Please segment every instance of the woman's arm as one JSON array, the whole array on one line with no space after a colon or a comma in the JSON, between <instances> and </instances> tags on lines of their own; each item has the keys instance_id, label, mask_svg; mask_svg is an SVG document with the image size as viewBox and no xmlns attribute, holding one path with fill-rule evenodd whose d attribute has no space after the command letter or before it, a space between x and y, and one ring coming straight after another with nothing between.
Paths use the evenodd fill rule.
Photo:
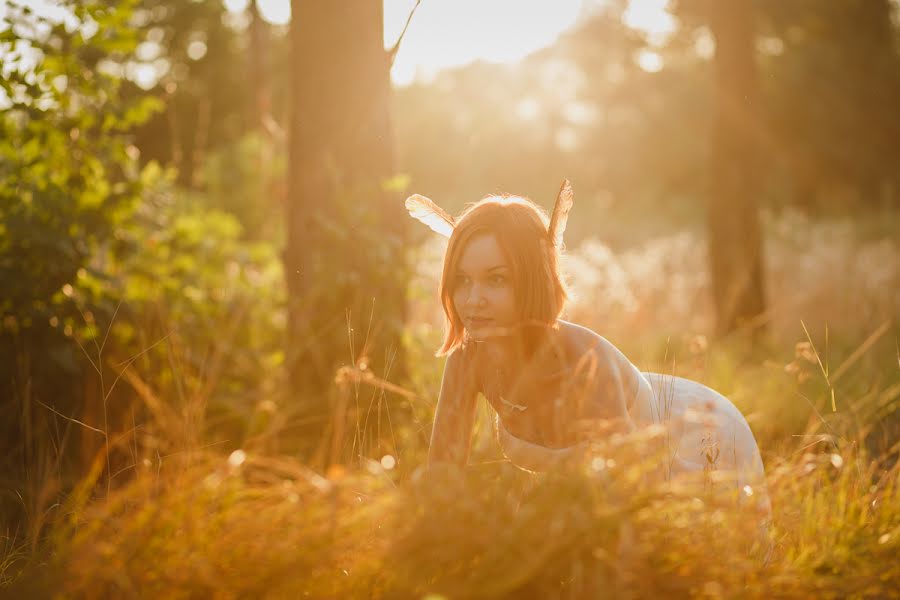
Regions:
<instances>
[{"instance_id":1,"label":"woman's arm","mask_svg":"<svg viewBox=\"0 0 900 600\"><path fill-rule=\"evenodd\" d=\"M427 461L429 467L437 462L449 462L462 467L467 463L469 452L478 390L472 362L464 357L462 350L458 349L451 353L446 362L436 411Z\"/></svg>"},{"instance_id":2,"label":"woman's arm","mask_svg":"<svg viewBox=\"0 0 900 600\"><path fill-rule=\"evenodd\" d=\"M600 336L596 336L596 340L593 346L583 354L576 367L579 376L575 378L585 387L585 402L578 417L588 422L596 420L605 422L601 429L604 436L614 431L629 432L635 430L635 425L628 411L628 396L633 395L637 385L631 378L636 370L630 368L630 362L615 346Z\"/></svg>"}]
</instances>

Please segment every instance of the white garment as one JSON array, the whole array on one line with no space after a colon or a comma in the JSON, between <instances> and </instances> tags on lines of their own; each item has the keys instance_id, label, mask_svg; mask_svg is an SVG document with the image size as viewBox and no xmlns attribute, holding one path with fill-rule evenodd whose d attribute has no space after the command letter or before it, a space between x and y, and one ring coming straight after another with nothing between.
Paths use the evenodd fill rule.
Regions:
<instances>
[{"instance_id":1,"label":"white garment","mask_svg":"<svg viewBox=\"0 0 900 600\"><path fill-rule=\"evenodd\" d=\"M629 403L629 414L638 428L656 424L666 426L669 460L663 468L670 468L670 474L674 476L682 472L702 472L707 470L733 473L737 489L746 496L752 494L760 511L768 513L771 509L765 486L765 473L757 443L743 415L725 396L695 381L675 376L653 373L642 373L632 366L638 383L638 390L633 402ZM580 446L565 448L547 448L513 436L503 425L498 416L498 438L504 454L516 465L529 471L545 471L566 458Z\"/></svg>"}]
</instances>

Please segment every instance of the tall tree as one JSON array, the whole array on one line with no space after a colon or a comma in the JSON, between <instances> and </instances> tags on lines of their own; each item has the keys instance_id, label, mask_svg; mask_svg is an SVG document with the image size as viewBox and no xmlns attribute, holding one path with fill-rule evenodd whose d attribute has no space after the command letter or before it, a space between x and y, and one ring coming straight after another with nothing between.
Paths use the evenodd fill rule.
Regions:
<instances>
[{"instance_id":1,"label":"tall tree","mask_svg":"<svg viewBox=\"0 0 900 600\"><path fill-rule=\"evenodd\" d=\"M398 364L399 334L402 325L405 293L402 253L404 221L400 199L385 189L395 163L389 110L390 92L390 57L383 44L383 9L381 0L349 0L344 2L293 0L291 25L292 105L288 136L289 152L286 244L284 261L289 299L287 365L293 392L309 414L327 414L323 392L334 378L336 366L352 357L359 366L371 366L383 373Z\"/></svg>"},{"instance_id":2,"label":"tall tree","mask_svg":"<svg viewBox=\"0 0 900 600\"><path fill-rule=\"evenodd\" d=\"M268 25L261 17L259 9L258 0L252 0L248 8L250 16L249 35L249 49L248 53L249 79L254 96L253 101L247 104L250 112L248 121L255 125L261 125L271 118L271 93L269 82L270 67L268 63L268 46L269 36Z\"/></svg>"},{"instance_id":3,"label":"tall tree","mask_svg":"<svg viewBox=\"0 0 900 600\"><path fill-rule=\"evenodd\" d=\"M729 2L709 2L710 24L716 45L714 67L716 109L714 121L711 166L712 185L708 205L708 232L712 285L718 333L725 334L763 313L765 306L763 282L763 260L761 231L756 200L758 192L761 122L759 118L758 85L756 72L753 0L733 0Z\"/></svg>"}]
</instances>

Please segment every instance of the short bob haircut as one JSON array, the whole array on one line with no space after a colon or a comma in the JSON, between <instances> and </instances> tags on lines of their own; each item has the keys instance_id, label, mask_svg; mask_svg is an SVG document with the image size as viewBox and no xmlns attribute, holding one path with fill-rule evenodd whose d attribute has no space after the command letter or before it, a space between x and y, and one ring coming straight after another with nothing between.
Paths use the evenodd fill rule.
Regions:
<instances>
[{"instance_id":1,"label":"short bob haircut","mask_svg":"<svg viewBox=\"0 0 900 600\"><path fill-rule=\"evenodd\" d=\"M549 220L544 210L529 199L517 196L489 196L468 207L457 221L445 254L439 293L448 325L445 340L436 355L445 356L464 344L466 340L464 325L453 303L453 283L462 251L473 238L485 234L494 235L510 267L514 296L524 335L526 353L530 355L536 350L548 327L554 328L568 298L568 294L559 272L559 250L548 234Z\"/></svg>"}]
</instances>

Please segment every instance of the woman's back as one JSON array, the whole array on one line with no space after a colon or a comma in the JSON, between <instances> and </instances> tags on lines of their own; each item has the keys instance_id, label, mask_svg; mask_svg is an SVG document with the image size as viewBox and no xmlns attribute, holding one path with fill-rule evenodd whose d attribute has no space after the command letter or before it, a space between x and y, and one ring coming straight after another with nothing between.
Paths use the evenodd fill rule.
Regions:
<instances>
[{"instance_id":1,"label":"woman's back","mask_svg":"<svg viewBox=\"0 0 900 600\"><path fill-rule=\"evenodd\" d=\"M716 479L732 485L747 496L755 494L761 512L768 512L770 507L765 488L765 473L756 441L744 416L725 396L702 384L685 378L660 373L642 373L629 362L624 368L623 380L635 383L634 397L628 401L628 414L636 427L663 426L666 432L660 436L662 460L660 468L666 478L687 473L720 472ZM518 437L498 418L498 437L503 453L515 464L531 471L543 471L552 468L578 447L548 448Z\"/></svg>"}]
</instances>

